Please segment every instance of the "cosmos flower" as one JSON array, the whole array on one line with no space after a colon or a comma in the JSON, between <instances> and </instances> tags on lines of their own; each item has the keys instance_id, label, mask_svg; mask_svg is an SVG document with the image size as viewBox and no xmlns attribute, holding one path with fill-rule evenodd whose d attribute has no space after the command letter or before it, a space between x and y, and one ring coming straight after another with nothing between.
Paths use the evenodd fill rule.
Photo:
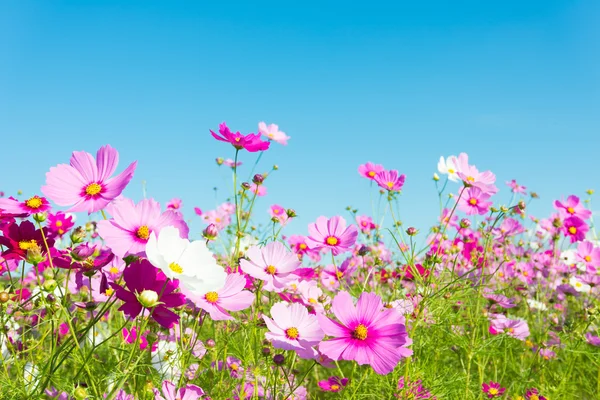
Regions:
<instances>
[{"instance_id":1,"label":"cosmos flower","mask_svg":"<svg viewBox=\"0 0 600 400\"><path fill-rule=\"evenodd\" d=\"M262 248L255 246L250 247L245 253L246 257L240 261L240 265L244 272L253 277L261 280L265 282L263 289L267 291L274 291L278 292L283 290L288 282L296 278L293 272L299 267L301 263L295 254L288 251L284 244L277 242L271 242Z\"/></svg>"},{"instance_id":2,"label":"cosmos flower","mask_svg":"<svg viewBox=\"0 0 600 400\"><path fill-rule=\"evenodd\" d=\"M182 207L183 202L182 201L180 198L174 198L170 200L166 205L167 210L179 211Z\"/></svg>"},{"instance_id":3,"label":"cosmos flower","mask_svg":"<svg viewBox=\"0 0 600 400\"><path fill-rule=\"evenodd\" d=\"M217 134L211 130L210 131L213 137L218 140L229 143L238 150L244 149L250 152L264 151L269 148L270 142L261 140L259 134L252 134L242 135L240 132L232 133L224 121L219 126L219 134Z\"/></svg>"},{"instance_id":4,"label":"cosmos flower","mask_svg":"<svg viewBox=\"0 0 600 400\"><path fill-rule=\"evenodd\" d=\"M367 162L367 163L359 166L358 171L360 175L368 179L375 180L377 173L378 173L385 170L384 169L383 165L378 164L374 164L370 162Z\"/></svg>"},{"instance_id":5,"label":"cosmos flower","mask_svg":"<svg viewBox=\"0 0 600 400\"><path fill-rule=\"evenodd\" d=\"M97 153L96 159L89 153L81 151L74 151L70 160L70 165L62 164L52 167L46 175L46 185L41 188L43 194L60 206L71 206L67 212L85 211L89 214L103 209L114 199L119 196L133 177L137 162L133 162L120 174L111 178L117 167L119 159L119 153L109 145L100 148Z\"/></svg>"},{"instance_id":6,"label":"cosmos flower","mask_svg":"<svg viewBox=\"0 0 600 400\"><path fill-rule=\"evenodd\" d=\"M41 230L38 230L32 222L26 220L18 224L15 222L4 228L0 237L0 244L6 247L0 256L6 259L26 259L28 251L38 252L43 255L47 252L46 246L44 242ZM54 244L54 240L48 237L48 233L47 228L42 228L46 237L46 241L48 248L52 248Z\"/></svg>"},{"instance_id":7,"label":"cosmos flower","mask_svg":"<svg viewBox=\"0 0 600 400\"><path fill-rule=\"evenodd\" d=\"M322 380L318 382L319 387L324 391L335 392L339 392L348 384L349 380L348 378L341 378L337 376L331 376L326 380Z\"/></svg>"},{"instance_id":8,"label":"cosmos flower","mask_svg":"<svg viewBox=\"0 0 600 400\"><path fill-rule=\"evenodd\" d=\"M50 205L46 198L35 195L24 201L20 201L12 198L0 198L0 210L7 214L22 215L20 214L30 215L43 212L50 210Z\"/></svg>"},{"instance_id":9,"label":"cosmos flower","mask_svg":"<svg viewBox=\"0 0 600 400\"><path fill-rule=\"evenodd\" d=\"M161 208L159 203L152 199L145 199L136 204L130 199L124 198L109 205L106 210L114 217L109 220L102 220L97 223L97 231L110 249L118 256L122 258L129 254L134 255L143 255L147 244L152 233L159 234L162 229L167 226L172 226L178 229L180 238L187 238L189 230L181 215L171 210L161 213Z\"/></svg>"},{"instance_id":10,"label":"cosmos flower","mask_svg":"<svg viewBox=\"0 0 600 400\"><path fill-rule=\"evenodd\" d=\"M390 373L400 361L401 357L399 350L407 341L407 335L403 316L395 310L384 308L381 299L374 293L362 293L355 307L350 294L344 290L337 294L333 300L331 309L338 321L329 318L320 314L316 315L325 334L334 338L319 343L319 349L322 353L335 360L355 360L359 365L370 364L376 373L384 375Z\"/></svg>"},{"instance_id":11,"label":"cosmos flower","mask_svg":"<svg viewBox=\"0 0 600 400\"><path fill-rule=\"evenodd\" d=\"M442 155L437 163L438 172L443 175L448 175L448 179L454 182L458 182L460 179L457 174L459 168L456 166L457 160L456 156L451 155L445 159Z\"/></svg>"},{"instance_id":12,"label":"cosmos flower","mask_svg":"<svg viewBox=\"0 0 600 400\"><path fill-rule=\"evenodd\" d=\"M179 317L170 309L184 305L186 301L185 295L174 292L179 286L178 281L173 281L168 279L163 272L156 268L146 260L141 260L133 263L124 270L123 275L125 286L123 287L115 283L110 283L111 288L115 291L115 296L124 302L119 309L131 318L135 318L141 313L144 308L150 310L150 315L157 323L166 328L170 328L178 321Z\"/></svg>"},{"instance_id":13,"label":"cosmos flower","mask_svg":"<svg viewBox=\"0 0 600 400\"><path fill-rule=\"evenodd\" d=\"M351 250L355 243L358 235L358 231L355 225L346 226L346 222L344 218L339 216L335 216L329 219L321 215L315 223L310 223L308 227L309 237L305 240L311 249L328 249L335 255Z\"/></svg>"},{"instance_id":14,"label":"cosmos flower","mask_svg":"<svg viewBox=\"0 0 600 400\"><path fill-rule=\"evenodd\" d=\"M291 138L282 131L280 131L278 125L274 124L270 124L268 125L264 122L259 122L258 127L259 133L278 143L283 145L287 145L287 141Z\"/></svg>"},{"instance_id":15,"label":"cosmos flower","mask_svg":"<svg viewBox=\"0 0 600 400\"><path fill-rule=\"evenodd\" d=\"M401 190L404 184L405 180L405 174L399 175L398 171L394 170L387 171L386 169L382 171L378 172L374 178L375 182L382 188L388 191L393 192L397 192Z\"/></svg>"},{"instance_id":16,"label":"cosmos flower","mask_svg":"<svg viewBox=\"0 0 600 400\"><path fill-rule=\"evenodd\" d=\"M562 202L557 200L554 203L554 207L558 210L561 217L566 218L573 217L577 217L584 220L588 219L592 214L592 212L584 207L584 206L580 201L579 197L572 195L568 197L566 202Z\"/></svg>"},{"instance_id":17,"label":"cosmos flower","mask_svg":"<svg viewBox=\"0 0 600 400\"><path fill-rule=\"evenodd\" d=\"M492 204L492 202L487 201L490 197L490 195L483 192L480 188L476 187L471 187L464 190L458 201L458 208L462 211L469 215L473 215L477 214L481 215L486 214L489 210L489 208Z\"/></svg>"},{"instance_id":18,"label":"cosmos flower","mask_svg":"<svg viewBox=\"0 0 600 400\"><path fill-rule=\"evenodd\" d=\"M482 390L484 394L486 394L489 399L500 397L503 395L506 389L501 387L499 383L491 381L488 383L482 383Z\"/></svg>"},{"instance_id":19,"label":"cosmos flower","mask_svg":"<svg viewBox=\"0 0 600 400\"><path fill-rule=\"evenodd\" d=\"M224 286L217 290L208 292L199 296L190 296L190 299L200 308L209 313L212 320L231 320L235 319L226 311L240 311L250 307L254 300L254 294L248 291L244 290L246 283L245 276L236 273L227 275Z\"/></svg>"},{"instance_id":20,"label":"cosmos flower","mask_svg":"<svg viewBox=\"0 0 600 400\"><path fill-rule=\"evenodd\" d=\"M573 243L584 240L586 234L589 230L588 226L580 217L573 216L565 219L563 226L563 231L565 236L570 238L570 242Z\"/></svg>"},{"instance_id":21,"label":"cosmos flower","mask_svg":"<svg viewBox=\"0 0 600 400\"><path fill-rule=\"evenodd\" d=\"M69 232L74 226L74 216L60 211L54 214L48 214L47 222L47 226L50 232L52 232L60 237Z\"/></svg>"},{"instance_id":22,"label":"cosmos flower","mask_svg":"<svg viewBox=\"0 0 600 400\"><path fill-rule=\"evenodd\" d=\"M204 396L205 392L201 388L197 386L192 384L188 384L185 386L178 389L172 382L165 380L162 385L162 395L157 388L152 389L155 396L153 400L196 400Z\"/></svg>"},{"instance_id":23,"label":"cosmos flower","mask_svg":"<svg viewBox=\"0 0 600 400\"><path fill-rule=\"evenodd\" d=\"M270 340L274 347L285 350L305 350L319 343L323 338L324 334L320 327L315 315L309 314L307 309L302 304L298 303L287 304L280 302L273 305L270 311L272 319L263 315L263 318L267 325L269 332L265 333L266 339Z\"/></svg>"}]
</instances>

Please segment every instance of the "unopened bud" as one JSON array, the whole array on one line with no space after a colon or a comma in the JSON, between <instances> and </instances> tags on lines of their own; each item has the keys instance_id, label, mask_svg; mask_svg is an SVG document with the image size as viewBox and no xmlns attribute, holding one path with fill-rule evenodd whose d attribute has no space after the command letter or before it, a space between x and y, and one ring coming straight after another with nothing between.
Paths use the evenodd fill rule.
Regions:
<instances>
[{"instance_id":1,"label":"unopened bud","mask_svg":"<svg viewBox=\"0 0 600 400\"><path fill-rule=\"evenodd\" d=\"M409 227L408 229L407 227L406 233L410 236L415 236L418 232L418 230L417 229L413 227Z\"/></svg>"},{"instance_id":2,"label":"unopened bud","mask_svg":"<svg viewBox=\"0 0 600 400\"><path fill-rule=\"evenodd\" d=\"M434 173L433 176L433 180L437 182L438 180L439 182L440 178L438 174L436 173Z\"/></svg>"},{"instance_id":3,"label":"unopened bud","mask_svg":"<svg viewBox=\"0 0 600 400\"><path fill-rule=\"evenodd\" d=\"M283 354L276 354L273 358L273 362L277 365L281 365L285 362L285 358Z\"/></svg>"},{"instance_id":4,"label":"unopened bud","mask_svg":"<svg viewBox=\"0 0 600 400\"><path fill-rule=\"evenodd\" d=\"M273 168L273 170L278 170L279 169L278 165L274 165Z\"/></svg>"},{"instance_id":5,"label":"unopened bud","mask_svg":"<svg viewBox=\"0 0 600 400\"><path fill-rule=\"evenodd\" d=\"M526 203L522 200L518 202L518 208L522 211L524 211L526 207Z\"/></svg>"},{"instance_id":6,"label":"unopened bud","mask_svg":"<svg viewBox=\"0 0 600 400\"><path fill-rule=\"evenodd\" d=\"M203 233L203 237L207 239L208 240L215 240L218 235L218 231L216 227L216 225L211 223L204 229Z\"/></svg>"},{"instance_id":7,"label":"unopened bud","mask_svg":"<svg viewBox=\"0 0 600 400\"><path fill-rule=\"evenodd\" d=\"M56 288L58 284L57 283L54 279L48 279L50 280L46 280L43 284L43 289L48 292L53 292Z\"/></svg>"},{"instance_id":8,"label":"unopened bud","mask_svg":"<svg viewBox=\"0 0 600 400\"><path fill-rule=\"evenodd\" d=\"M75 399L79 400L83 400L88 398L88 394L86 390L83 387L79 387L75 389L74 394Z\"/></svg>"},{"instance_id":9,"label":"unopened bud","mask_svg":"<svg viewBox=\"0 0 600 400\"><path fill-rule=\"evenodd\" d=\"M219 164L219 166L223 164L224 160L223 158L219 157L215 160L217 164L218 166Z\"/></svg>"},{"instance_id":10,"label":"unopened bud","mask_svg":"<svg viewBox=\"0 0 600 400\"><path fill-rule=\"evenodd\" d=\"M244 190L249 190L251 186L248 182L243 182L241 185Z\"/></svg>"},{"instance_id":11,"label":"unopened bud","mask_svg":"<svg viewBox=\"0 0 600 400\"><path fill-rule=\"evenodd\" d=\"M264 181L264 176L261 174L255 174L252 180L252 182L258 185L262 184Z\"/></svg>"},{"instance_id":12,"label":"unopened bud","mask_svg":"<svg viewBox=\"0 0 600 400\"><path fill-rule=\"evenodd\" d=\"M86 236L86 233L82 227L78 227L71 233L70 237L71 241L75 244L77 244L81 243L85 240Z\"/></svg>"},{"instance_id":13,"label":"unopened bud","mask_svg":"<svg viewBox=\"0 0 600 400\"><path fill-rule=\"evenodd\" d=\"M271 353L271 349L267 347L266 347L262 349L262 354L265 356L269 356Z\"/></svg>"},{"instance_id":14,"label":"unopened bud","mask_svg":"<svg viewBox=\"0 0 600 400\"><path fill-rule=\"evenodd\" d=\"M151 308L157 305L158 303L158 293L152 290L143 290L137 297L140 304L146 308Z\"/></svg>"},{"instance_id":15,"label":"unopened bud","mask_svg":"<svg viewBox=\"0 0 600 400\"><path fill-rule=\"evenodd\" d=\"M469 219L465 218L462 218L460 222L460 227L464 229L469 228L471 225L471 221Z\"/></svg>"},{"instance_id":16,"label":"unopened bud","mask_svg":"<svg viewBox=\"0 0 600 400\"><path fill-rule=\"evenodd\" d=\"M206 342L206 346L210 348L214 348L216 346L216 342L212 339L208 339Z\"/></svg>"},{"instance_id":17,"label":"unopened bud","mask_svg":"<svg viewBox=\"0 0 600 400\"><path fill-rule=\"evenodd\" d=\"M41 213L37 213L32 215L33 218L36 222L41 223L45 222L47 219L47 213L43 212Z\"/></svg>"},{"instance_id":18,"label":"unopened bud","mask_svg":"<svg viewBox=\"0 0 600 400\"><path fill-rule=\"evenodd\" d=\"M287 208L286 213L289 218L295 218L297 215L294 209L288 209Z\"/></svg>"},{"instance_id":19,"label":"unopened bud","mask_svg":"<svg viewBox=\"0 0 600 400\"><path fill-rule=\"evenodd\" d=\"M10 297L8 293L4 291L3 291L1 292L0 293L0 303L5 303L9 301L10 299Z\"/></svg>"},{"instance_id":20,"label":"unopened bud","mask_svg":"<svg viewBox=\"0 0 600 400\"><path fill-rule=\"evenodd\" d=\"M594 194L594 190L593 189L589 189L585 192L589 195L590 195L590 196Z\"/></svg>"},{"instance_id":21,"label":"unopened bud","mask_svg":"<svg viewBox=\"0 0 600 400\"><path fill-rule=\"evenodd\" d=\"M370 252L370 248L368 246L364 245L363 245L359 248L358 253L359 256L364 256L368 254Z\"/></svg>"},{"instance_id":22,"label":"unopened bud","mask_svg":"<svg viewBox=\"0 0 600 400\"><path fill-rule=\"evenodd\" d=\"M531 199L532 198L539 198L538 194L534 192L530 192Z\"/></svg>"},{"instance_id":23,"label":"unopened bud","mask_svg":"<svg viewBox=\"0 0 600 400\"><path fill-rule=\"evenodd\" d=\"M31 245L33 246L28 249L27 248L26 257L26 261L31 264L36 266L40 263L44 261L46 259L44 255L43 255L39 246L37 245Z\"/></svg>"}]
</instances>

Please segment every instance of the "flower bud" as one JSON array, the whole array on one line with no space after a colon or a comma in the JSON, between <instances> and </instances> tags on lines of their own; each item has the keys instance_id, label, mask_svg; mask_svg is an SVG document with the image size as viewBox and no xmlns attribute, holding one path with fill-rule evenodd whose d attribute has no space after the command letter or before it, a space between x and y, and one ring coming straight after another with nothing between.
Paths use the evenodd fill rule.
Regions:
<instances>
[{"instance_id":1,"label":"flower bud","mask_svg":"<svg viewBox=\"0 0 600 400\"><path fill-rule=\"evenodd\" d=\"M251 186L248 182L243 182L241 185L244 190L249 190Z\"/></svg>"},{"instance_id":2,"label":"flower bud","mask_svg":"<svg viewBox=\"0 0 600 400\"><path fill-rule=\"evenodd\" d=\"M358 253L359 256L364 256L368 254L369 254L370 250L369 246L363 245L359 248Z\"/></svg>"},{"instance_id":3,"label":"flower bud","mask_svg":"<svg viewBox=\"0 0 600 400\"><path fill-rule=\"evenodd\" d=\"M418 230L417 229L413 227L409 227L406 231L406 233L410 236L415 236L418 232Z\"/></svg>"},{"instance_id":4,"label":"flower bud","mask_svg":"<svg viewBox=\"0 0 600 400\"><path fill-rule=\"evenodd\" d=\"M48 279L50 280L46 280L43 284L43 289L48 292L53 292L56 288L58 284L54 279Z\"/></svg>"},{"instance_id":5,"label":"flower bud","mask_svg":"<svg viewBox=\"0 0 600 400\"><path fill-rule=\"evenodd\" d=\"M26 251L26 261L31 264L35 266L42 262L46 259L44 255L43 255L39 246L35 245L34 245Z\"/></svg>"},{"instance_id":6,"label":"flower bud","mask_svg":"<svg viewBox=\"0 0 600 400\"><path fill-rule=\"evenodd\" d=\"M278 170L279 169L278 165L274 165L273 168L273 170Z\"/></svg>"},{"instance_id":7,"label":"flower bud","mask_svg":"<svg viewBox=\"0 0 600 400\"><path fill-rule=\"evenodd\" d=\"M7 303L10 299L10 297L8 293L4 291L0 292L0 303Z\"/></svg>"},{"instance_id":8,"label":"flower bud","mask_svg":"<svg viewBox=\"0 0 600 400\"><path fill-rule=\"evenodd\" d=\"M503 204L500 208L501 211L505 213L508 212L509 208L505 206Z\"/></svg>"},{"instance_id":9,"label":"flower bud","mask_svg":"<svg viewBox=\"0 0 600 400\"><path fill-rule=\"evenodd\" d=\"M585 192L589 195L590 195L590 196L594 194L594 190L593 189L589 189Z\"/></svg>"},{"instance_id":10,"label":"flower bud","mask_svg":"<svg viewBox=\"0 0 600 400\"><path fill-rule=\"evenodd\" d=\"M78 227L71 233L70 238L73 243L73 244L77 244L82 243L85 239L87 235L85 231L82 227Z\"/></svg>"},{"instance_id":11,"label":"flower bud","mask_svg":"<svg viewBox=\"0 0 600 400\"><path fill-rule=\"evenodd\" d=\"M264 181L264 176L261 174L255 174L252 180L252 182L258 185L262 184Z\"/></svg>"},{"instance_id":12,"label":"flower bud","mask_svg":"<svg viewBox=\"0 0 600 400\"><path fill-rule=\"evenodd\" d=\"M47 213L43 212L41 213L37 213L32 215L33 218L36 222L41 223L45 222L47 219Z\"/></svg>"},{"instance_id":13,"label":"flower bud","mask_svg":"<svg viewBox=\"0 0 600 400\"><path fill-rule=\"evenodd\" d=\"M88 394L86 390L83 387L79 387L75 389L74 394L75 399L79 400L83 400L88 398Z\"/></svg>"},{"instance_id":14,"label":"flower bud","mask_svg":"<svg viewBox=\"0 0 600 400\"><path fill-rule=\"evenodd\" d=\"M434 173L433 176L433 180L437 182L438 180L439 182L440 178L437 173Z\"/></svg>"},{"instance_id":15,"label":"flower bud","mask_svg":"<svg viewBox=\"0 0 600 400\"><path fill-rule=\"evenodd\" d=\"M206 342L206 346L210 348L214 348L216 346L216 342L212 339L208 339Z\"/></svg>"},{"instance_id":16,"label":"flower bud","mask_svg":"<svg viewBox=\"0 0 600 400\"><path fill-rule=\"evenodd\" d=\"M146 308L151 308L155 306L159 303L158 293L152 290L144 290L139 294L138 293L137 298L140 303L141 304Z\"/></svg>"},{"instance_id":17,"label":"flower bud","mask_svg":"<svg viewBox=\"0 0 600 400\"><path fill-rule=\"evenodd\" d=\"M218 235L218 231L216 227L216 225L211 223L203 230L203 237L208 240L215 240Z\"/></svg>"},{"instance_id":18,"label":"flower bud","mask_svg":"<svg viewBox=\"0 0 600 400\"><path fill-rule=\"evenodd\" d=\"M284 364L285 360L285 358L283 354L277 354L273 357L273 361L276 365L280 365Z\"/></svg>"},{"instance_id":19,"label":"flower bud","mask_svg":"<svg viewBox=\"0 0 600 400\"><path fill-rule=\"evenodd\" d=\"M533 192L530 193L531 198L537 198L535 199L539 198L539 195L537 193Z\"/></svg>"},{"instance_id":20,"label":"flower bud","mask_svg":"<svg viewBox=\"0 0 600 400\"><path fill-rule=\"evenodd\" d=\"M267 347L264 347L262 350L263 357L264 356L269 356L271 353L271 349Z\"/></svg>"},{"instance_id":21,"label":"flower bud","mask_svg":"<svg viewBox=\"0 0 600 400\"><path fill-rule=\"evenodd\" d=\"M518 208L522 211L524 211L526 207L526 203L522 200L520 202L519 200L517 207L518 205Z\"/></svg>"},{"instance_id":22,"label":"flower bud","mask_svg":"<svg viewBox=\"0 0 600 400\"><path fill-rule=\"evenodd\" d=\"M469 219L465 218L462 218L460 222L460 227L464 229L469 228L471 225L471 221Z\"/></svg>"},{"instance_id":23,"label":"flower bud","mask_svg":"<svg viewBox=\"0 0 600 400\"><path fill-rule=\"evenodd\" d=\"M294 209L288 209L287 208L286 213L289 218L295 218L297 215Z\"/></svg>"},{"instance_id":24,"label":"flower bud","mask_svg":"<svg viewBox=\"0 0 600 400\"><path fill-rule=\"evenodd\" d=\"M215 160L217 164L218 166L219 164L219 166L223 164L224 160L223 158L219 157Z\"/></svg>"}]
</instances>

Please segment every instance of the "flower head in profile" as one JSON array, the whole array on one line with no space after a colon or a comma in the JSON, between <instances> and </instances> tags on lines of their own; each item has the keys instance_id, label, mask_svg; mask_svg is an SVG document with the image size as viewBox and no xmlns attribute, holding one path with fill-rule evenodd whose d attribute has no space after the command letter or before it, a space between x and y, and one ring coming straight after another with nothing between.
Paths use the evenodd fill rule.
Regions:
<instances>
[{"instance_id":1,"label":"flower head in profile","mask_svg":"<svg viewBox=\"0 0 600 400\"><path fill-rule=\"evenodd\" d=\"M222 288L225 283L226 273L224 269L218 265L215 259L203 240L190 241L181 237L180 231L171 225L162 229L158 235L153 232L150 236L145 248L148 260L155 266L164 272L167 277L174 279L179 279L182 292L189 296L198 296Z\"/></svg>"},{"instance_id":2,"label":"flower head in profile","mask_svg":"<svg viewBox=\"0 0 600 400\"><path fill-rule=\"evenodd\" d=\"M335 255L351 250L356 242L358 234L358 229L355 225L346 226L346 222L344 218L340 216L335 216L329 219L321 215L314 223L309 224L308 228L309 236L306 240L306 244L312 249L329 249Z\"/></svg>"},{"instance_id":3,"label":"flower head in profile","mask_svg":"<svg viewBox=\"0 0 600 400\"><path fill-rule=\"evenodd\" d=\"M319 387L324 391L333 392L338 392L342 390L348 383L349 379L347 378L341 378L337 376L331 376L326 380L322 380L318 382Z\"/></svg>"},{"instance_id":4,"label":"flower head in profile","mask_svg":"<svg viewBox=\"0 0 600 400\"><path fill-rule=\"evenodd\" d=\"M320 314L316 315L325 334L333 338L319 343L319 350L324 354L334 360L354 360L360 365L369 364L376 373L384 375L391 373L402 357L399 349L406 343L408 338L405 327L405 319L400 313L393 309L384 308L381 298L373 293L362 293L355 307L349 293L343 290L337 294L333 300L331 309L337 319L337 321Z\"/></svg>"},{"instance_id":5,"label":"flower head in profile","mask_svg":"<svg viewBox=\"0 0 600 400\"><path fill-rule=\"evenodd\" d=\"M531 388L526 391L525 398L527 400L548 400L545 396L541 395L538 389L534 388Z\"/></svg>"},{"instance_id":6,"label":"flower head in profile","mask_svg":"<svg viewBox=\"0 0 600 400\"><path fill-rule=\"evenodd\" d=\"M518 193L525 194L527 188L524 186L518 184L515 179L510 180L512 181L507 181L506 183L511 189L513 193Z\"/></svg>"},{"instance_id":7,"label":"flower head in profile","mask_svg":"<svg viewBox=\"0 0 600 400\"><path fill-rule=\"evenodd\" d=\"M167 210L179 211L182 207L183 203L181 199L179 198L174 198L170 200L166 205Z\"/></svg>"},{"instance_id":8,"label":"flower head in profile","mask_svg":"<svg viewBox=\"0 0 600 400\"><path fill-rule=\"evenodd\" d=\"M166 328L170 328L178 321L179 317L171 309L185 304L186 299L183 294L175 292L179 285L177 281L173 281L168 279L163 272L156 268L146 260L141 260L133 263L124 270L123 275L125 285L122 287L115 283L110 283L111 288L115 291L115 295L124 302L119 309L131 318L135 318L141 313L144 308L150 310L150 315L157 323Z\"/></svg>"},{"instance_id":9,"label":"flower head in profile","mask_svg":"<svg viewBox=\"0 0 600 400\"><path fill-rule=\"evenodd\" d=\"M457 174L458 172L457 161L457 157L452 155L445 159L442 155L440 158L437 165L439 174L448 175L448 179L454 182L458 182L460 179Z\"/></svg>"},{"instance_id":10,"label":"flower head in profile","mask_svg":"<svg viewBox=\"0 0 600 400\"><path fill-rule=\"evenodd\" d=\"M287 145L287 141L291 138L282 131L280 131L278 125L274 124L270 124L268 125L264 122L259 122L258 127L259 133L278 143L283 145Z\"/></svg>"},{"instance_id":11,"label":"flower head in profile","mask_svg":"<svg viewBox=\"0 0 600 400\"><path fill-rule=\"evenodd\" d=\"M378 172L374 178L375 182L382 188L388 191L393 192L399 192L402 188L406 179L404 174L399 175L398 171L394 170L384 170L379 172Z\"/></svg>"},{"instance_id":12,"label":"flower head in profile","mask_svg":"<svg viewBox=\"0 0 600 400\"><path fill-rule=\"evenodd\" d=\"M262 248L255 246L250 247L245 253L245 259L240 260L240 266L245 273L257 279L263 280L265 284L263 290L281 292L289 281L296 279L296 277L293 273L301 264L296 255L288 250L285 245L279 242L271 242Z\"/></svg>"},{"instance_id":13,"label":"flower head in profile","mask_svg":"<svg viewBox=\"0 0 600 400\"><path fill-rule=\"evenodd\" d=\"M380 164L376 164L369 162L366 163L359 166L358 171L360 175L368 179L375 180L376 174L384 170L384 166Z\"/></svg>"},{"instance_id":14,"label":"flower head in profile","mask_svg":"<svg viewBox=\"0 0 600 400\"><path fill-rule=\"evenodd\" d=\"M13 198L0 198L0 209L5 214L9 214L22 215L20 214L30 215L47 211L51 209L49 202L43 197L35 195L22 202Z\"/></svg>"},{"instance_id":15,"label":"flower head in profile","mask_svg":"<svg viewBox=\"0 0 600 400\"><path fill-rule=\"evenodd\" d=\"M133 162L122 172L118 176L111 177L117 168L119 157L118 152L108 144L99 149L95 159L91 154L81 151L74 151L70 160L70 165L62 164L52 167L46 175L46 185L41 189L45 196L61 206L71 206L67 212L85 211L89 214L101 210L121 194L133 176L137 162Z\"/></svg>"},{"instance_id":16,"label":"flower head in profile","mask_svg":"<svg viewBox=\"0 0 600 400\"><path fill-rule=\"evenodd\" d=\"M250 152L264 151L269 148L270 142L261 140L260 135L251 133L246 135L244 135L239 132L232 133L224 122L219 125L219 134L217 134L211 130L210 131L213 137L218 140L229 143L238 150L244 149Z\"/></svg>"},{"instance_id":17,"label":"flower head in profile","mask_svg":"<svg viewBox=\"0 0 600 400\"><path fill-rule=\"evenodd\" d=\"M309 314L308 310L302 304L298 303L287 304L282 301L273 305L271 309L271 317L262 316L270 331L265 334L266 339L270 340L275 348L286 350L297 350L304 351L317 344L323 339L324 334L320 327L315 315Z\"/></svg>"},{"instance_id":18,"label":"flower head in profile","mask_svg":"<svg viewBox=\"0 0 600 400\"><path fill-rule=\"evenodd\" d=\"M178 229L180 238L187 238L189 230L181 215L171 210L162 213L160 204L152 199L145 199L136 204L131 199L123 198L110 204L106 209L113 218L109 220L102 220L97 223L97 231L110 249L118 256L122 258L129 254L134 255L144 254L145 248L152 233L159 234L162 229L167 226L172 226Z\"/></svg>"}]
</instances>

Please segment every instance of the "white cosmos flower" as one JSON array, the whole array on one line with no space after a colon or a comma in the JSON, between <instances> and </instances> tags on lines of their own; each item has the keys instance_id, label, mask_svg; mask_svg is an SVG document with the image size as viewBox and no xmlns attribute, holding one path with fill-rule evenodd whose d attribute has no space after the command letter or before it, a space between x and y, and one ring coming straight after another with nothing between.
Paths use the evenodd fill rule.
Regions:
<instances>
[{"instance_id":1,"label":"white cosmos flower","mask_svg":"<svg viewBox=\"0 0 600 400\"><path fill-rule=\"evenodd\" d=\"M526 301L531 308L543 311L545 311L547 310L547 306L543 303L539 301L533 299L529 299L529 297Z\"/></svg>"},{"instance_id":2,"label":"white cosmos flower","mask_svg":"<svg viewBox=\"0 0 600 400\"><path fill-rule=\"evenodd\" d=\"M179 350L176 342L173 342L164 340L160 340L157 345L157 350L152 355L152 367L161 375L162 379L171 380L178 379L181 375L181 369L179 365L179 360L183 355Z\"/></svg>"},{"instance_id":3,"label":"white cosmos flower","mask_svg":"<svg viewBox=\"0 0 600 400\"><path fill-rule=\"evenodd\" d=\"M444 175L448 175L448 179L454 182L456 182L460 180L457 174L458 170L456 163L456 156L449 156L446 160L442 155L438 163L438 172Z\"/></svg>"},{"instance_id":4,"label":"white cosmos flower","mask_svg":"<svg viewBox=\"0 0 600 400\"><path fill-rule=\"evenodd\" d=\"M218 290L224 286L227 273L218 264L203 240L190 242L189 240L180 237L178 229L170 225L161 230L158 237L152 232L146 246L146 254L149 261L156 267L162 270L168 278L179 280L183 294L189 293L193 295L199 295Z\"/></svg>"},{"instance_id":5,"label":"white cosmos flower","mask_svg":"<svg viewBox=\"0 0 600 400\"><path fill-rule=\"evenodd\" d=\"M39 380L39 372L38 367L28 361L24 367L24 374L25 388L28 392L32 391L36 387Z\"/></svg>"},{"instance_id":6,"label":"white cosmos flower","mask_svg":"<svg viewBox=\"0 0 600 400\"><path fill-rule=\"evenodd\" d=\"M579 280L575 277L571 277L569 282L572 287L578 292L588 293L592 290L591 289L590 285L584 283Z\"/></svg>"}]
</instances>

